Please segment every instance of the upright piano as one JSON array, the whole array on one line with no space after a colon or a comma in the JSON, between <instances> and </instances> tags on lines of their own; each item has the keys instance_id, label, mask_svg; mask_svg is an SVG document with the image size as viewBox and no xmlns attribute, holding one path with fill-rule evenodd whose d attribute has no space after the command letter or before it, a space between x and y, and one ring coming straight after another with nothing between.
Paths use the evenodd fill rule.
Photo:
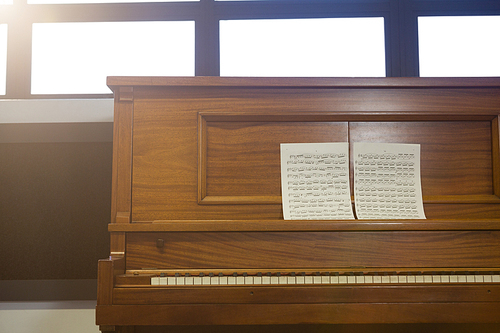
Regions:
<instances>
[{"instance_id":1,"label":"upright piano","mask_svg":"<svg viewBox=\"0 0 500 333\"><path fill-rule=\"evenodd\" d=\"M273 78L197 77L108 77L108 84L114 93L114 126L110 257L98 262L98 293L96 321L102 331L132 331L133 327L183 325L250 325L416 323L500 323L500 78ZM360 142L421 144L421 183L426 219L346 220L283 220L280 178L280 143Z\"/></svg>"}]
</instances>

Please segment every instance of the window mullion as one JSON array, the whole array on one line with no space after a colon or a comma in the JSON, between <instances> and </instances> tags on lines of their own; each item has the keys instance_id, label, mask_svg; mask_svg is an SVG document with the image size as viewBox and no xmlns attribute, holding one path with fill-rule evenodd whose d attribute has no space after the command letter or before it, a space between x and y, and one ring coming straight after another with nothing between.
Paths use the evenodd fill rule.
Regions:
<instances>
[{"instance_id":1,"label":"window mullion","mask_svg":"<svg viewBox=\"0 0 500 333\"><path fill-rule=\"evenodd\" d=\"M215 5L213 0L201 0L199 9L195 24L195 76L218 76L220 72L219 47L219 20L216 16L214 7Z\"/></svg>"},{"instance_id":2,"label":"window mullion","mask_svg":"<svg viewBox=\"0 0 500 333\"><path fill-rule=\"evenodd\" d=\"M31 15L16 15L17 18L8 21L7 42L7 55L6 88L6 98L16 99L21 98L30 98L31 76L31 44L32 28ZM28 5L24 4L15 4L15 12L19 13Z\"/></svg>"}]
</instances>

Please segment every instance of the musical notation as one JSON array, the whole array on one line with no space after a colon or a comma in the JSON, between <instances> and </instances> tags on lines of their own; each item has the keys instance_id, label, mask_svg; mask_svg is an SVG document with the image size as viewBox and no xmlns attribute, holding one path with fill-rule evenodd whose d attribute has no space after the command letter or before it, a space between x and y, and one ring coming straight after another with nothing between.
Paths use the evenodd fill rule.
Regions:
<instances>
[{"instance_id":1,"label":"musical notation","mask_svg":"<svg viewBox=\"0 0 500 333\"><path fill-rule=\"evenodd\" d=\"M363 143L354 143L353 149L354 159L354 190L356 214L358 219L425 219L422 200L420 176L420 145L416 144Z\"/></svg>"},{"instance_id":2,"label":"musical notation","mask_svg":"<svg viewBox=\"0 0 500 333\"><path fill-rule=\"evenodd\" d=\"M302 143L300 144L281 144L282 191L284 219L298 219L302 220L313 219L354 219L352 208L349 180L349 170L348 143Z\"/></svg>"},{"instance_id":3,"label":"musical notation","mask_svg":"<svg viewBox=\"0 0 500 333\"><path fill-rule=\"evenodd\" d=\"M351 202L351 195L349 173L349 143L302 143L300 144L281 144L282 196L284 219L354 219ZM420 176L420 144L354 143L353 149L354 181L354 192L356 215L358 219L425 219L422 200Z\"/></svg>"}]
</instances>

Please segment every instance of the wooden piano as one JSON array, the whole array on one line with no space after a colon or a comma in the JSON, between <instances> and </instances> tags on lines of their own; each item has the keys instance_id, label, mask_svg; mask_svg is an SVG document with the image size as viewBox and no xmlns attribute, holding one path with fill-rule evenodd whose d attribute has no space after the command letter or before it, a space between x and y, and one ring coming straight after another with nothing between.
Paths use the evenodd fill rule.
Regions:
<instances>
[{"instance_id":1,"label":"wooden piano","mask_svg":"<svg viewBox=\"0 0 500 333\"><path fill-rule=\"evenodd\" d=\"M419 78L334 79L330 78L108 77L108 83L115 97L112 202L110 257L98 263L98 293L96 321L102 331L132 331L134 327L178 325L240 325L390 323L500 323L500 78L433 79ZM280 190L280 143L297 143L350 142L417 143L421 145L421 180L426 219L402 220L283 220Z\"/></svg>"}]
</instances>

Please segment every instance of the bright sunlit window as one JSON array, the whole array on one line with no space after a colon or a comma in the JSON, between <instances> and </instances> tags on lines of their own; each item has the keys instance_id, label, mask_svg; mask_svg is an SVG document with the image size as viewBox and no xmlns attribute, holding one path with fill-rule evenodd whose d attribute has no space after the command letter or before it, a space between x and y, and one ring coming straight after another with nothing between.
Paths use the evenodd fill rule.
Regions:
<instances>
[{"instance_id":1,"label":"bright sunlit window","mask_svg":"<svg viewBox=\"0 0 500 333\"><path fill-rule=\"evenodd\" d=\"M346 77L382 77L386 75L385 60L384 25L384 18L380 17L372 18L345 18L299 19L250 20L226 20L220 22L220 76L307 76L318 77L323 76Z\"/></svg>"},{"instance_id":2,"label":"bright sunlit window","mask_svg":"<svg viewBox=\"0 0 500 333\"><path fill-rule=\"evenodd\" d=\"M165 22L133 22L97 23L45 23L33 24L32 73L31 94L74 94L111 93L106 84L106 76L193 76L195 67L194 40L195 29L193 21L169 21Z\"/></svg>"},{"instance_id":3,"label":"bright sunlit window","mask_svg":"<svg viewBox=\"0 0 500 333\"><path fill-rule=\"evenodd\" d=\"M425 77L439 76L444 77L496 76L500 76L500 16L451 16L447 17L418 17L419 66L420 76Z\"/></svg>"},{"instance_id":4,"label":"bright sunlit window","mask_svg":"<svg viewBox=\"0 0 500 333\"><path fill-rule=\"evenodd\" d=\"M7 60L6 62L7 56L7 24L0 24L0 95L5 95L6 93L6 72Z\"/></svg>"},{"instance_id":5,"label":"bright sunlit window","mask_svg":"<svg viewBox=\"0 0 500 333\"><path fill-rule=\"evenodd\" d=\"M28 0L27 3L30 4L73 4L94 3L132 3L155 2L195 2L201 0Z\"/></svg>"}]
</instances>

